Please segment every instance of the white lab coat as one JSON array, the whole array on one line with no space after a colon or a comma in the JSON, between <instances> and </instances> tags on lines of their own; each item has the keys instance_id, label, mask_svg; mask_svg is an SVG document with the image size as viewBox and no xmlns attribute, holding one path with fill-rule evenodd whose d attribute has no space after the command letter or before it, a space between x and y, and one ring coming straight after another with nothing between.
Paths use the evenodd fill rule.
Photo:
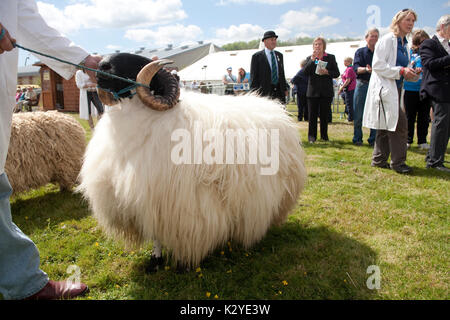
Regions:
<instances>
[{"instance_id":1,"label":"white lab coat","mask_svg":"<svg viewBox=\"0 0 450 320\"><path fill-rule=\"evenodd\" d=\"M86 85L92 82L90 79L89 75L88 75L81 70L77 70L75 77L77 87L80 89L79 104L79 114L80 118L85 120L89 120L89 114L87 98L87 89L84 88ZM96 116L98 115L97 110L94 105L95 104L91 103L91 116Z\"/></svg>"},{"instance_id":2,"label":"white lab coat","mask_svg":"<svg viewBox=\"0 0 450 320\"><path fill-rule=\"evenodd\" d=\"M396 66L398 44L397 43L397 37L391 32L382 37L376 44L372 64L372 73L368 88L363 117L363 126L368 128L395 131L397 125L399 114L399 101L398 92L395 80L400 79L400 66ZM401 105L403 102L403 94L402 92Z\"/></svg>"},{"instance_id":3,"label":"white lab coat","mask_svg":"<svg viewBox=\"0 0 450 320\"><path fill-rule=\"evenodd\" d=\"M34 0L0 0L0 21L12 37L16 39L18 44L74 63L78 63L88 56L87 52L81 48L76 46L54 29L49 27L38 12L37 6ZM15 103L15 96L17 80L18 48L0 55L0 174L4 173L4 169L6 160L10 136L12 114ZM54 60L37 55L39 59L66 79L70 79L76 71L74 67Z\"/></svg>"}]
</instances>

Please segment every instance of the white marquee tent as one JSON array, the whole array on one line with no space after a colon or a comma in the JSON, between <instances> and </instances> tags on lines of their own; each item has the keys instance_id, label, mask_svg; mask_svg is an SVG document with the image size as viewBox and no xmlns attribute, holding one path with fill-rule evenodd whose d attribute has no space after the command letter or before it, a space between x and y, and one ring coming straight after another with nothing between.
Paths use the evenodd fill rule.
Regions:
<instances>
[{"instance_id":1,"label":"white marquee tent","mask_svg":"<svg viewBox=\"0 0 450 320\"><path fill-rule=\"evenodd\" d=\"M238 68L242 67L248 72L250 72L251 56L260 49L254 49L252 50L225 51L217 52L213 52L187 67L178 72L181 80L189 82L194 80L199 81L207 81L216 82L221 81L222 77L226 74L226 67L233 67L233 74L237 75ZM291 79L297 73L300 68L300 61L304 59L312 53L312 45L291 46L275 48L284 55L285 72L286 78ZM327 43L327 47L326 52L336 55L338 66L341 73L345 71L344 60L347 57L353 57L356 50L366 44L364 40L360 41Z\"/></svg>"}]
</instances>

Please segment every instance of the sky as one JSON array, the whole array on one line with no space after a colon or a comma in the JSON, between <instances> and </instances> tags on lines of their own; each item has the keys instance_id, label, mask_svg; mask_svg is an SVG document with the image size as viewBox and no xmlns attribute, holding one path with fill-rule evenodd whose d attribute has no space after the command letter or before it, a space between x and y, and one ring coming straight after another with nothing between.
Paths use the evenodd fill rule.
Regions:
<instances>
[{"instance_id":1,"label":"sky","mask_svg":"<svg viewBox=\"0 0 450 320\"><path fill-rule=\"evenodd\" d=\"M289 40L301 36L335 38L363 38L365 31L368 27L376 26L383 32L387 31L393 16L399 11L408 7L416 11L418 18L415 27L424 29L432 36L439 16L450 13L450 0L274 0L43 0L36 1L40 12L48 24L91 53L106 54L119 50L123 52L134 51L142 47L149 49L163 48L169 44L175 46L197 43L197 41L211 42L219 46L236 41L248 41L262 38L263 33L268 30L274 30L279 36L278 40ZM19 66L30 65L39 59L21 50L19 57Z\"/></svg>"}]
</instances>

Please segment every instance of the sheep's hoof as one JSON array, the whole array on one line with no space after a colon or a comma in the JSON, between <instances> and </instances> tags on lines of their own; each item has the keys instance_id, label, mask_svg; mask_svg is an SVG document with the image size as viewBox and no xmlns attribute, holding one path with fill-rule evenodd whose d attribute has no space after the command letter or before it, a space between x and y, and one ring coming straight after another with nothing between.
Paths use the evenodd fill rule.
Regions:
<instances>
[{"instance_id":1,"label":"sheep's hoof","mask_svg":"<svg viewBox=\"0 0 450 320\"><path fill-rule=\"evenodd\" d=\"M145 268L145 272L148 273L154 273L158 271L160 267L162 267L164 264L164 260L162 257L158 257L152 256L151 257L150 261L146 264Z\"/></svg>"}]
</instances>

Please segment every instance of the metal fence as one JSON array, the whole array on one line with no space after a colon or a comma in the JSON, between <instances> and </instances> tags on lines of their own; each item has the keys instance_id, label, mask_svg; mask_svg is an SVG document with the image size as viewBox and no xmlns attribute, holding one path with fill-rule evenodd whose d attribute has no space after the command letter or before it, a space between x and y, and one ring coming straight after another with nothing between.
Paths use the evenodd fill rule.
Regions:
<instances>
[{"instance_id":1,"label":"metal fence","mask_svg":"<svg viewBox=\"0 0 450 320\"><path fill-rule=\"evenodd\" d=\"M224 95L229 94L240 94L248 92L250 88L248 83L244 84L240 83L233 83L225 85L221 82L217 81L202 81L198 82L194 81L182 81L181 88L189 91L193 91L208 94ZM338 91L338 86L334 86L334 96L331 107L333 113L339 114L340 119L345 118L345 104L343 98L339 96ZM296 104L296 96L292 92L292 90L289 90L288 103L292 103Z\"/></svg>"}]
</instances>

